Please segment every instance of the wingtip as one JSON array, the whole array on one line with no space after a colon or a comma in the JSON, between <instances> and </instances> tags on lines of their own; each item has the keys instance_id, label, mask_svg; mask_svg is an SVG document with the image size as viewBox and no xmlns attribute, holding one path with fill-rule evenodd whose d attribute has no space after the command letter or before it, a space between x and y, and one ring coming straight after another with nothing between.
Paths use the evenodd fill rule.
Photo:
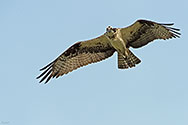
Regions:
<instances>
[{"instance_id":1,"label":"wingtip","mask_svg":"<svg viewBox=\"0 0 188 125\"><path fill-rule=\"evenodd\" d=\"M160 23L160 25L169 26L171 26L175 24L173 23Z\"/></svg>"},{"instance_id":2,"label":"wingtip","mask_svg":"<svg viewBox=\"0 0 188 125\"><path fill-rule=\"evenodd\" d=\"M49 67L52 67L54 62L53 60L52 62L40 69L40 71L42 71Z\"/></svg>"},{"instance_id":3,"label":"wingtip","mask_svg":"<svg viewBox=\"0 0 188 125\"><path fill-rule=\"evenodd\" d=\"M43 82L40 80L39 83L40 84Z\"/></svg>"},{"instance_id":4,"label":"wingtip","mask_svg":"<svg viewBox=\"0 0 188 125\"><path fill-rule=\"evenodd\" d=\"M39 79L41 77L37 76L36 79Z\"/></svg>"},{"instance_id":5,"label":"wingtip","mask_svg":"<svg viewBox=\"0 0 188 125\"><path fill-rule=\"evenodd\" d=\"M48 75L52 72L52 67L54 63L54 61L53 61L47 65L40 69L40 71L43 71L39 76L36 77L36 79L38 79L42 77L42 79L38 82L40 83L45 80ZM47 83L49 80L46 82ZM43 70L44 70L44 71Z\"/></svg>"},{"instance_id":6,"label":"wingtip","mask_svg":"<svg viewBox=\"0 0 188 125\"><path fill-rule=\"evenodd\" d=\"M180 38L181 35L180 30L180 29L172 27L171 28L169 23L168 25L167 23L167 26L162 25L164 26L164 27L172 33L172 37L176 38ZM172 26L174 24L172 23L171 23Z\"/></svg>"}]
</instances>

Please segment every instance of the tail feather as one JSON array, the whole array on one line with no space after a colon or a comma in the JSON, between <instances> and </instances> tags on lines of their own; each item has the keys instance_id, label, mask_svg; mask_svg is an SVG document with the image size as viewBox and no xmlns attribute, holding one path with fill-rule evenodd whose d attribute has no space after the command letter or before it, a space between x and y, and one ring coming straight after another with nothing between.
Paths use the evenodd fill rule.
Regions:
<instances>
[{"instance_id":1,"label":"tail feather","mask_svg":"<svg viewBox=\"0 0 188 125\"><path fill-rule=\"evenodd\" d=\"M130 51L129 52L129 56L126 58L124 58L119 52L118 55L118 68L120 69L124 69L131 68L136 66L136 64L138 64L142 61L137 57Z\"/></svg>"}]
</instances>

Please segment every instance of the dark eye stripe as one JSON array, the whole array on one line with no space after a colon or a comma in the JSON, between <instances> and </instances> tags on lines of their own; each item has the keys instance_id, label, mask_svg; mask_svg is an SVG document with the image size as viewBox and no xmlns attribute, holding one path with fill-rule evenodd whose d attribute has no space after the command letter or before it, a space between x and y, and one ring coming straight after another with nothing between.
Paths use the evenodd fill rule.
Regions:
<instances>
[{"instance_id":1,"label":"dark eye stripe","mask_svg":"<svg viewBox=\"0 0 188 125\"><path fill-rule=\"evenodd\" d=\"M115 32L117 31L117 28L115 28L111 29Z\"/></svg>"}]
</instances>

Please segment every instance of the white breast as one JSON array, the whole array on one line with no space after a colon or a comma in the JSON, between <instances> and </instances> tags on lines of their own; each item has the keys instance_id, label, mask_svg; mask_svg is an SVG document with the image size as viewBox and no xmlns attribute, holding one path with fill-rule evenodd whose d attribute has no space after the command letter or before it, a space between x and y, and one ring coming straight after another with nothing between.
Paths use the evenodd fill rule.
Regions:
<instances>
[{"instance_id":1,"label":"white breast","mask_svg":"<svg viewBox=\"0 0 188 125\"><path fill-rule=\"evenodd\" d=\"M120 30L119 28L116 35L113 39L109 39L111 44L116 50L124 55L125 53L126 48L125 41L122 39Z\"/></svg>"}]
</instances>

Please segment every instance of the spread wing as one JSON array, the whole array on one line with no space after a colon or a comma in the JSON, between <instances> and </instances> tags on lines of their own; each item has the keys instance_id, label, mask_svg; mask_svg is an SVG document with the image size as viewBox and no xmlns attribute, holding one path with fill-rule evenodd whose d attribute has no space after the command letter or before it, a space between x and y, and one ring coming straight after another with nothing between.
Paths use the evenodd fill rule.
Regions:
<instances>
[{"instance_id":1,"label":"spread wing","mask_svg":"<svg viewBox=\"0 0 188 125\"><path fill-rule=\"evenodd\" d=\"M125 41L127 41L127 45L128 47L130 46L134 48L138 48L143 46L156 39L164 39L164 40L172 38L180 37L181 34L177 31L180 31L180 29L169 27L173 25L173 23L169 24L162 24L150 21L144 20L139 20L130 26L126 28L122 28L121 31L122 36Z\"/></svg>"},{"instance_id":2,"label":"spread wing","mask_svg":"<svg viewBox=\"0 0 188 125\"><path fill-rule=\"evenodd\" d=\"M80 42L78 42L73 45L69 48L56 59L52 62L40 70L40 71L44 71L37 77L37 79L41 78L40 82L41 82L46 79L45 83L47 83L50 79L55 77L58 78L58 77L68 73L80 67L103 60L111 56L112 56L115 51L115 50L109 43L108 39L103 35L99 37L91 40Z\"/></svg>"}]
</instances>

